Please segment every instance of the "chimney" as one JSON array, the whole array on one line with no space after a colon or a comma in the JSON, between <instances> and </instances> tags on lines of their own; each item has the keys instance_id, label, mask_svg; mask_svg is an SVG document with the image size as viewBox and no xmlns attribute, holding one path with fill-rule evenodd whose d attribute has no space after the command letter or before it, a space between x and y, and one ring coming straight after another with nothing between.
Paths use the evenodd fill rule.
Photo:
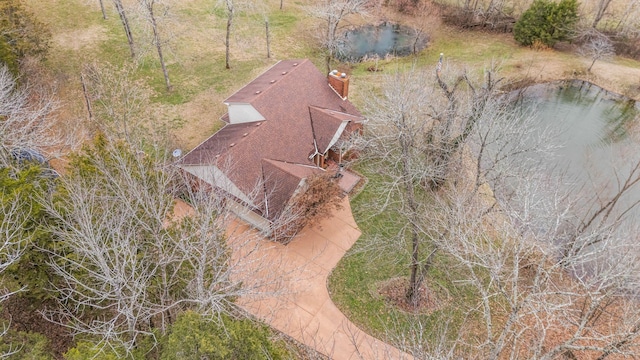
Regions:
<instances>
[{"instance_id":1,"label":"chimney","mask_svg":"<svg viewBox=\"0 0 640 360\"><path fill-rule=\"evenodd\" d=\"M340 73L336 70L332 70L328 76L328 80L329 84L338 94L342 99L346 99L348 95L349 81L349 77L344 73Z\"/></svg>"}]
</instances>

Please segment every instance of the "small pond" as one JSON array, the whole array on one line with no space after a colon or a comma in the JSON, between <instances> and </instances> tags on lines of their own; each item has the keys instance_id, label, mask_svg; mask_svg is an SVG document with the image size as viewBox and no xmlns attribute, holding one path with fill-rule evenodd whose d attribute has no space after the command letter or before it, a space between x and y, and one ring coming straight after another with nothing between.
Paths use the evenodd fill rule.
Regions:
<instances>
[{"instance_id":1,"label":"small pond","mask_svg":"<svg viewBox=\"0 0 640 360\"><path fill-rule=\"evenodd\" d=\"M640 158L640 105L634 101L607 91L590 83L581 81L566 81L564 82L536 85L526 88L522 93L522 100L525 105L534 106L534 112L539 122L540 127L551 131L555 135L552 140L557 147L551 159L545 159L551 169L562 171L567 181L584 187L587 192L608 182L610 186L616 186L611 182L618 176L622 179L629 174L633 166ZM632 199L627 199L626 203L640 198L640 189L636 189L628 194Z\"/></svg>"},{"instance_id":2,"label":"small pond","mask_svg":"<svg viewBox=\"0 0 640 360\"><path fill-rule=\"evenodd\" d=\"M379 25L367 25L345 32L343 38L339 41L337 57L341 60L354 62L369 57L379 57L383 58L388 55L399 56L406 56L419 51L426 47L428 40L426 35L417 29L388 22L385 22Z\"/></svg>"}]
</instances>

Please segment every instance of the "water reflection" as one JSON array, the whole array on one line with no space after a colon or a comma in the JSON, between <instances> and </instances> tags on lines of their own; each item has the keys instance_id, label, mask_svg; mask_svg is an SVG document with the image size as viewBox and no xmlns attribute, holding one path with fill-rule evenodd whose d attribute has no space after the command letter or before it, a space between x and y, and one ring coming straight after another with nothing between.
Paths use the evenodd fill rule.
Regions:
<instances>
[{"instance_id":1,"label":"water reflection","mask_svg":"<svg viewBox=\"0 0 640 360\"><path fill-rule=\"evenodd\" d=\"M384 57L388 54L399 56L405 56L421 50L427 46L427 36L419 30L397 24L385 22L379 25L366 25L350 31L345 32L344 36L339 43L337 56L340 60L347 61L359 61L366 57Z\"/></svg>"},{"instance_id":2,"label":"water reflection","mask_svg":"<svg viewBox=\"0 0 640 360\"><path fill-rule=\"evenodd\" d=\"M631 172L639 160L638 151L640 140L638 125L640 106L634 101L584 81L568 81L564 82L534 85L511 95L518 96L518 105L525 110L533 108L540 128L551 129L555 136L552 140L557 146L554 156L545 160L550 171L561 172L565 182L583 190L587 198L591 195L598 193L605 197L616 193L621 183ZM627 193L624 203L631 204L640 198L640 188Z\"/></svg>"},{"instance_id":3,"label":"water reflection","mask_svg":"<svg viewBox=\"0 0 640 360\"><path fill-rule=\"evenodd\" d=\"M606 151L609 146L621 149L633 144L637 144L637 139L628 137L636 124L635 120L640 112L640 108L635 101L627 99L619 95L607 91L588 82L574 80L558 83L540 84L529 87L519 93L519 105L533 106L541 127L550 127L555 130L560 148L557 154L559 158L564 158L572 163L574 167L580 167L584 156L590 152Z\"/></svg>"}]
</instances>

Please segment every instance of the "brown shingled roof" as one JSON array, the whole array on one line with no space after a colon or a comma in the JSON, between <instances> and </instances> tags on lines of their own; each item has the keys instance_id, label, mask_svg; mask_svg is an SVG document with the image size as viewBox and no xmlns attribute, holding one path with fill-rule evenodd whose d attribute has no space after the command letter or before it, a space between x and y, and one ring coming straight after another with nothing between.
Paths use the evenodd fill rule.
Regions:
<instances>
[{"instance_id":1,"label":"brown shingled roof","mask_svg":"<svg viewBox=\"0 0 640 360\"><path fill-rule=\"evenodd\" d=\"M318 152L324 154L329 150L330 143L342 124L349 121L358 122L362 120L360 116L353 115L334 110L319 108L314 106L310 106L310 116Z\"/></svg>"},{"instance_id":2,"label":"brown shingled roof","mask_svg":"<svg viewBox=\"0 0 640 360\"><path fill-rule=\"evenodd\" d=\"M317 172L323 171L318 168L314 167L271 160L269 159L262 159L262 168L264 179L265 191L267 198L268 209L267 218L274 220L279 216L286 206L298 187L301 180Z\"/></svg>"},{"instance_id":3,"label":"brown shingled roof","mask_svg":"<svg viewBox=\"0 0 640 360\"><path fill-rule=\"evenodd\" d=\"M314 141L314 131L322 136L322 144L328 144L343 120L362 119L359 111L347 100L341 99L328 84L327 77L322 73L307 59L280 61L250 83L225 100L225 103L250 103L266 120L257 123L229 124L184 157L180 162L185 165L212 164L212 158L233 165L233 171L227 175L244 193L251 193L256 184L274 182L269 186L273 189L281 189L282 193L268 199L270 215L279 212L293 194L304 174L299 173L304 166L315 166L309 156L315 152ZM256 199L257 205L264 202L265 198Z\"/></svg>"},{"instance_id":4,"label":"brown shingled roof","mask_svg":"<svg viewBox=\"0 0 640 360\"><path fill-rule=\"evenodd\" d=\"M251 103L255 100L281 79L292 74L300 63L307 60L289 60L287 61L280 61L258 77L225 100L224 103Z\"/></svg>"},{"instance_id":5,"label":"brown shingled roof","mask_svg":"<svg viewBox=\"0 0 640 360\"><path fill-rule=\"evenodd\" d=\"M258 129L257 123L242 123L240 124L227 124L221 129L190 152L181 160L181 164L190 165L216 164L216 158L247 138Z\"/></svg>"}]
</instances>

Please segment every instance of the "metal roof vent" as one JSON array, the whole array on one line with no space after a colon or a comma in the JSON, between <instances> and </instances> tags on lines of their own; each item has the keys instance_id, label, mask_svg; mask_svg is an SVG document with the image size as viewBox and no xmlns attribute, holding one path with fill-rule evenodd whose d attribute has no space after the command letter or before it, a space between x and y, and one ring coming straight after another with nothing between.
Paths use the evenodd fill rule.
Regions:
<instances>
[{"instance_id":1,"label":"metal roof vent","mask_svg":"<svg viewBox=\"0 0 640 360\"><path fill-rule=\"evenodd\" d=\"M271 80L270 83L272 84L276 82L276 80Z\"/></svg>"},{"instance_id":2,"label":"metal roof vent","mask_svg":"<svg viewBox=\"0 0 640 360\"><path fill-rule=\"evenodd\" d=\"M282 75L286 75L287 73L287 71L283 71L282 74Z\"/></svg>"},{"instance_id":3,"label":"metal roof vent","mask_svg":"<svg viewBox=\"0 0 640 360\"><path fill-rule=\"evenodd\" d=\"M234 147L235 145L235 143L232 143L228 146L230 147Z\"/></svg>"},{"instance_id":4,"label":"metal roof vent","mask_svg":"<svg viewBox=\"0 0 640 360\"><path fill-rule=\"evenodd\" d=\"M254 93L256 94L260 94L261 92L262 91L258 90Z\"/></svg>"},{"instance_id":5,"label":"metal roof vent","mask_svg":"<svg viewBox=\"0 0 640 360\"><path fill-rule=\"evenodd\" d=\"M249 136L248 135L248 133L243 133L243 137Z\"/></svg>"},{"instance_id":6,"label":"metal roof vent","mask_svg":"<svg viewBox=\"0 0 640 360\"><path fill-rule=\"evenodd\" d=\"M297 66L299 64L297 63L293 63L293 66Z\"/></svg>"}]
</instances>

